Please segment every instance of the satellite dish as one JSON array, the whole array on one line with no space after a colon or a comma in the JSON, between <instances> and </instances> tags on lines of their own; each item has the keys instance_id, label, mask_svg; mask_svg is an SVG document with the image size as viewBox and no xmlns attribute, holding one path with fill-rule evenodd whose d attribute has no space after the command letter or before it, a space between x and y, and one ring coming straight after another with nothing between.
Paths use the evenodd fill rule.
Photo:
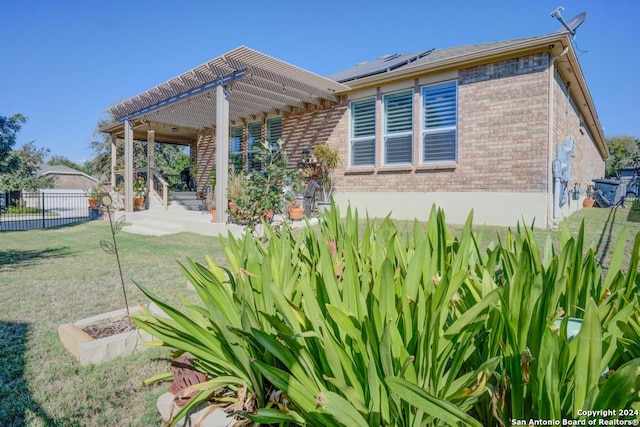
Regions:
<instances>
[{"instance_id":1,"label":"satellite dish","mask_svg":"<svg viewBox=\"0 0 640 427\"><path fill-rule=\"evenodd\" d=\"M575 35L575 32L578 27L584 22L587 16L587 12L582 12L574 17L566 23L571 30L572 35Z\"/></svg>"},{"instance_id":2,"label":"satellite dish","mask_svg":"<svg viewBox=\"0 0 640 427\"><path fill-rule=\"evenodd\" d=\"M557 32L563 32L567 31L573 36L575 36L576 30L586 19L587 13L583 12L577 15L568 21L569 22L565 21L561 15L561 11L565 8L561 6L551 13L551 17L554 17L559 20L562 26Z\"/></svg>"}]
</instances>

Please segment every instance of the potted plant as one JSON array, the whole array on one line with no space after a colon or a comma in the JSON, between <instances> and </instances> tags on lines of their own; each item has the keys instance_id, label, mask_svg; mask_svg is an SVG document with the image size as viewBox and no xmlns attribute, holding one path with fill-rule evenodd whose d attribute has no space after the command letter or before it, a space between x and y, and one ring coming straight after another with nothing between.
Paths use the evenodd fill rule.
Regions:
<instances>
[{"instance_id":1,"label":"potted plant","mask_svg":"<svg viewBox=\"0 0 640 427\"><path fill-rule=\"evenodd\" d=\"M144 204L146 196L146 183L144 179L140 176L136 178L133 184L134 198L133 197L134 210L140 210Z\"/></svg>"},{"instance_id":2,"label":"potted plant","mask_svg":"<svg viewBox=\"0 0 640 427\"><path fill-rule=\"evenodd\" d=\"M102 188L102 183L99 182L87 192L89 207L94 208L98 206L98 201L101 197L103 193Z\"/></svg>"},{"instance_id":3,"label":"potted plant","mask_svg":"<svg viewBox=\"0 0 640 427\"><path fill-rule=\"evenodd\" d=\"M289 202L288 207L289 218L292 220L302 220L304 212L304 209L301 204L299 199L296 198Z\"/></svg>"},{"instance_id":4,"label":"potted plant","mask_svg":"<svg viewBox=\"0 0 640 427\"><path fill-rule=\"evenodd\" d=\"M228 210L232 215L236 210L236 201L245 195L245 189L244 185L245 177L243 172L230 169L228 178L227 187L227 197L229 201Z\"/></svg>"},{"instance_id":5,"label":"potted plant","mask_svg":"<svg viewBox=\"0 0 640 427\"><path fill-rule=\"evenodd\" d=\"M314 155L320 166L321 174L319 181L322 186L323 200L318 202L319 211L324 209L331 204L330 203L335 183L334 172L340 161L339 153L337 149L324 143L314 147Z\"/></svg>"},{"instance_id":6,"label":"potted plant","mask_svg":"<svg viewBox=\"0 0 640 427\"><path fill-rule=\"evenodd\" d=\"M217 217L215 195L215 191L217 179L216 178L216 169L211 169L209 179L207 182L208 186L209 186L206 203L207 203L207 209L210 210L212 217L212 222L216 222Z\"/></svg>"}]
</instances>

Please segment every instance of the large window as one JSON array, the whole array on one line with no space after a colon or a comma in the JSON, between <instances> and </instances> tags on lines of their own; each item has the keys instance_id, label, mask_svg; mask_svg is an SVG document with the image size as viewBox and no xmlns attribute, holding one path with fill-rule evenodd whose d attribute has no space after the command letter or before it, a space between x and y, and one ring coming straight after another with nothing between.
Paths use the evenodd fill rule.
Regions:
<instances>
[{"instance_id":1,"label":"large window","mask_svg":"<svg viewBox=\"0 0 640 427\"><path fill-rule=\"evenodd\" d=\"M389 94L384 96L384 147L383 149L385 165L398 165L411 164L413 159L413 128L412 124L413 120L413 92L410 90Z\"/></svg>"},{"instance_id":2,"label":"large window","mask_svg":"<svg viewBox=\"0 0 640 427\"><path fill-rule=\"evenodd\" d=\"M266 124L266 139L271 145L275 144L278 140L282 138L282 118L279 116L267 119Z\"/></svg>"},{"instance_id":3,"label":"large window","mask_svg":"<svg viewBox=\"0 0 640 427\"><path fill-rule=\"evenodd\" d=\"M457 81L453 81L439 84L422 87L423 116L422 139L422 163L455 162L457 157Z\"/></svg>"},{"instance_id":4,"label":"large window","mask_svg":"<svg viewBox=\"0 0 640 427\"><path fill-rule=\"evenodd\" d=\"M375 98L368 98L350 102L351 122L350 159L350 165L355 167L362 166L375 166Z\"/></svg>"},{"instance_id":5,"label":"large window","mask_svg":"<svg viewBox=\"0 0 640 427\"><path fill-rule=\"evenodd\" d=\"M247 154L248 170L261 170L261 165L259 161L256 157L259 153L255 146L256 143L261 139L262 129L262 122L258 121L248 123L247 130Z\"/></svg>"},{"instance_id":6,"label":"large window","mask_svg":"<svg viewBox=\"0 0 640 427\"><path fill-rule=\"evenodd\" d=\"M232 169L237 171L242 170L243 164L242 146L243 140L243 125L231 127L230 132L230 143L229 162Z\"/></svg>"}]
</instances>

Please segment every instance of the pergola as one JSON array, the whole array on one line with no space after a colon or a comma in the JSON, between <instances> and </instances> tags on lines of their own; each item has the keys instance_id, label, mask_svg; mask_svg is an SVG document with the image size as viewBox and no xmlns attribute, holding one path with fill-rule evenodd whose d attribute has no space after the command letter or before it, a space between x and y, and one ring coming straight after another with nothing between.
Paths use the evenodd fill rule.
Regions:
<instances>
[{"instance_id":1,"label":"pergola","mask_svg":"<svg viewBox=\"0 0 640 427\"><path fill-rule=\"evenodd\" d=\"M349 89L349 87L249 48L241 46L119 104L107 110L119 121L100 129L112 136L112 175L115 168L115 137L124 138L125 152L125 178L126 210L131 212L133 204L133 139L145 132L150 148L155 141L192 142L195 135L206 128L215 129L217 182L215 192L217 206L217 222L224 222L224 207L227 202L226 188L228 179L229 135L230 122L251 119L267 114L285 114L306 109L313 105L323 107L338 101L338 94Z\"/></svg>"}]
</instances>

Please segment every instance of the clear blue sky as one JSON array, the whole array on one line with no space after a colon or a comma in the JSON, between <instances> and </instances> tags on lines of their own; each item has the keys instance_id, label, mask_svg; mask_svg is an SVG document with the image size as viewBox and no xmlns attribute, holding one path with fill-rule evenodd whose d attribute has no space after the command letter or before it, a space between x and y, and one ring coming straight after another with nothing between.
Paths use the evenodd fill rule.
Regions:
<instances>
[{"instance_id":1,"label":"clear blue sky","mask_svg":"<svg viewBox=\"0 0 640 427\"><path fill-rule=\"evenodd\" d=\"M587 20L578 30L576 39L580 62L606 136L626 134L639 138L640 60L640 1L636 0L427 0L351 1L347 0L295 1L191 1L137 0L92 1L4 0L0 6L0 115L6 116L21 113L29 118L18 137L18 145L35 140L38 146L51 148L51 155L62 155L78 163L94 156L88 147L96 126L108 107L142 92L240 45L244 45L322 75L326 75L383 55L512 39L552 33L560 28L560 23L549 15L557 6L564 6L563 15L567 20L583 11L588 13Z\"/></svg>"}]
</instances>

